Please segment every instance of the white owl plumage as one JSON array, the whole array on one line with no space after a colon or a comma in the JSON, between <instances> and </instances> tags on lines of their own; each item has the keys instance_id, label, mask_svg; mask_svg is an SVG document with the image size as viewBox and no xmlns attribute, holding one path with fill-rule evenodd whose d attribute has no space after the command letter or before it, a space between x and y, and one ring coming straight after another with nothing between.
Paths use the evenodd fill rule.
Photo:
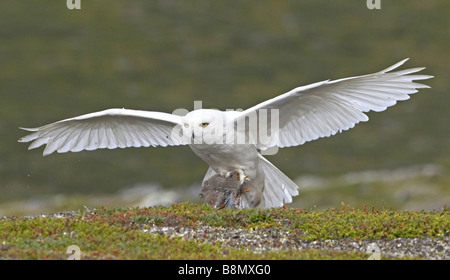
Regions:
<instances>
[{"instance_id":1,"label":"white owl plumage","mask_svg":"<svg viewBox=\"0 0 450 280\"><path fill-rule=\"evenodd\" d=\"M240 207L259 207L264 208L279 207L292 201L292 197L298 195L298 186L278 169L262 156L260 152L273 147L280 148L301 145L308 141L330 136L353 127L360 122L369 120L365 112L372 111L380 112L400 101L409 99L409 95L417 92L418 88L430 87L413 81L432 78L434 76L414 74L425 68L414 68L392 72L408 60L404 59L396 64L376 73L331 81L327 80L297 88L243 111L223 111L207 109L195 110L183 116L160 112L123 109L110 109L63 120L36 128L22 128L32 133L21 138L19 142L31 142L29 150L46 144L43 154L75 152L105 148L111 149L118 148L181 145L189 145L194 152L210 166L205 176L204 181L216 174L226 175L236 171L241 175L241 180L248 180L261 193L262 199L258 205L252 205L244 197ZM268 130L261 138L262 125Z\"/></svg>"}]
</instances>

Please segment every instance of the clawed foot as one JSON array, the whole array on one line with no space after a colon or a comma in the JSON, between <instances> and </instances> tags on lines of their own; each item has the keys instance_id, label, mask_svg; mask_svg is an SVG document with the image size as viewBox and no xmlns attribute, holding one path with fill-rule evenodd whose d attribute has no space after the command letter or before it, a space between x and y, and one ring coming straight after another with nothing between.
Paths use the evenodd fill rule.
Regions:
<instances>
[{"instance_id":1,"label":"clawed foot","mask_svg":"<svg viewBox=\"0 0 450 280\"><path fill-rule=\"evenodd\" d=\"M248 175L245 175L242 169L238 169L235 171L239 174L237 174L237 178L239 179L241 186L247 178L248 181Z\"/></svg>"}]
</instances>

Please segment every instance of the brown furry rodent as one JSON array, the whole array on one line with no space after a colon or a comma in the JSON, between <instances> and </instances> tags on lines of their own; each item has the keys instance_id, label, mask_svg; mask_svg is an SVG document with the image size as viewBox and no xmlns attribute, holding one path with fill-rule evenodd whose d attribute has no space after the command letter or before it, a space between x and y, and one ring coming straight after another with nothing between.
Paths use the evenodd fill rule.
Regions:
<instances>
[{"instance_id":1,"label":"brown furry rodent","mask_svg":"<svg viewBox=\"0 0 450 280\"><path fill-rule=\"evenodd\" d=\"M206 203L220 209L225 207L230 208L239 208L244 195L247 200L249 206L253 208L257 206L261 201L262 194L258 189L251 184L251 181L246 179L241 185L239 178L239 174L235 171L227 177L216 174L203 183L200 195Z\"/></svg>"}]
</instances>

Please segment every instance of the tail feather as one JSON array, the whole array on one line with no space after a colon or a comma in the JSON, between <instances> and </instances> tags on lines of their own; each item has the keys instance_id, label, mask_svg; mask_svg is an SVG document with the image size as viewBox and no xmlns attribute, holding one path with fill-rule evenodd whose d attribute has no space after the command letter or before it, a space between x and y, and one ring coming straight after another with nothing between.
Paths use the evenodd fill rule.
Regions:
<instances>
[{"instance_id":1,"label":"tail feather","mask_svg":"<svg viewBox=\"0 0 450 280\"><path fill-rule=\"evenodd\" d=\"M260 165L262 169L263 175L265 176L264 183L263 198L264 196L264 205L259 206L266 208L276 207L280 207L287 203L292 203L292 196L298 195L298 186L289 178L277 168L266 159L260 155Z\"/></svg>"}]
</instances>

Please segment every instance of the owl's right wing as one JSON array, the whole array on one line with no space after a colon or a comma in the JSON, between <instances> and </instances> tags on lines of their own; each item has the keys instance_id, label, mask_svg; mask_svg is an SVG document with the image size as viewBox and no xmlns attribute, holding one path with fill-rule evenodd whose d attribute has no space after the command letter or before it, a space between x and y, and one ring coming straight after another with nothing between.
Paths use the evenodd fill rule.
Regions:
<instances>
[{"instance_id":1,"label":"owl's right wing","mask_svg":"<svg viewBox=\"0 0 450 280\"><path fill-rule=\"evenodd\" d=\"M182 117L168 113L122 109L110 109L63 120L40 127L36 128L21 128L32 133L21 138L18 142L28 142L33 141L29 147L30 150L46 144L43 154L48 155L56 151L59 153L72 152L78 152L84 150L92 150L106 148L110 149L132 147L138 147L178 145L184 145L180 137L172 137L174 132L174 127L182 125Z\"/></svg>"}]
</instances>

